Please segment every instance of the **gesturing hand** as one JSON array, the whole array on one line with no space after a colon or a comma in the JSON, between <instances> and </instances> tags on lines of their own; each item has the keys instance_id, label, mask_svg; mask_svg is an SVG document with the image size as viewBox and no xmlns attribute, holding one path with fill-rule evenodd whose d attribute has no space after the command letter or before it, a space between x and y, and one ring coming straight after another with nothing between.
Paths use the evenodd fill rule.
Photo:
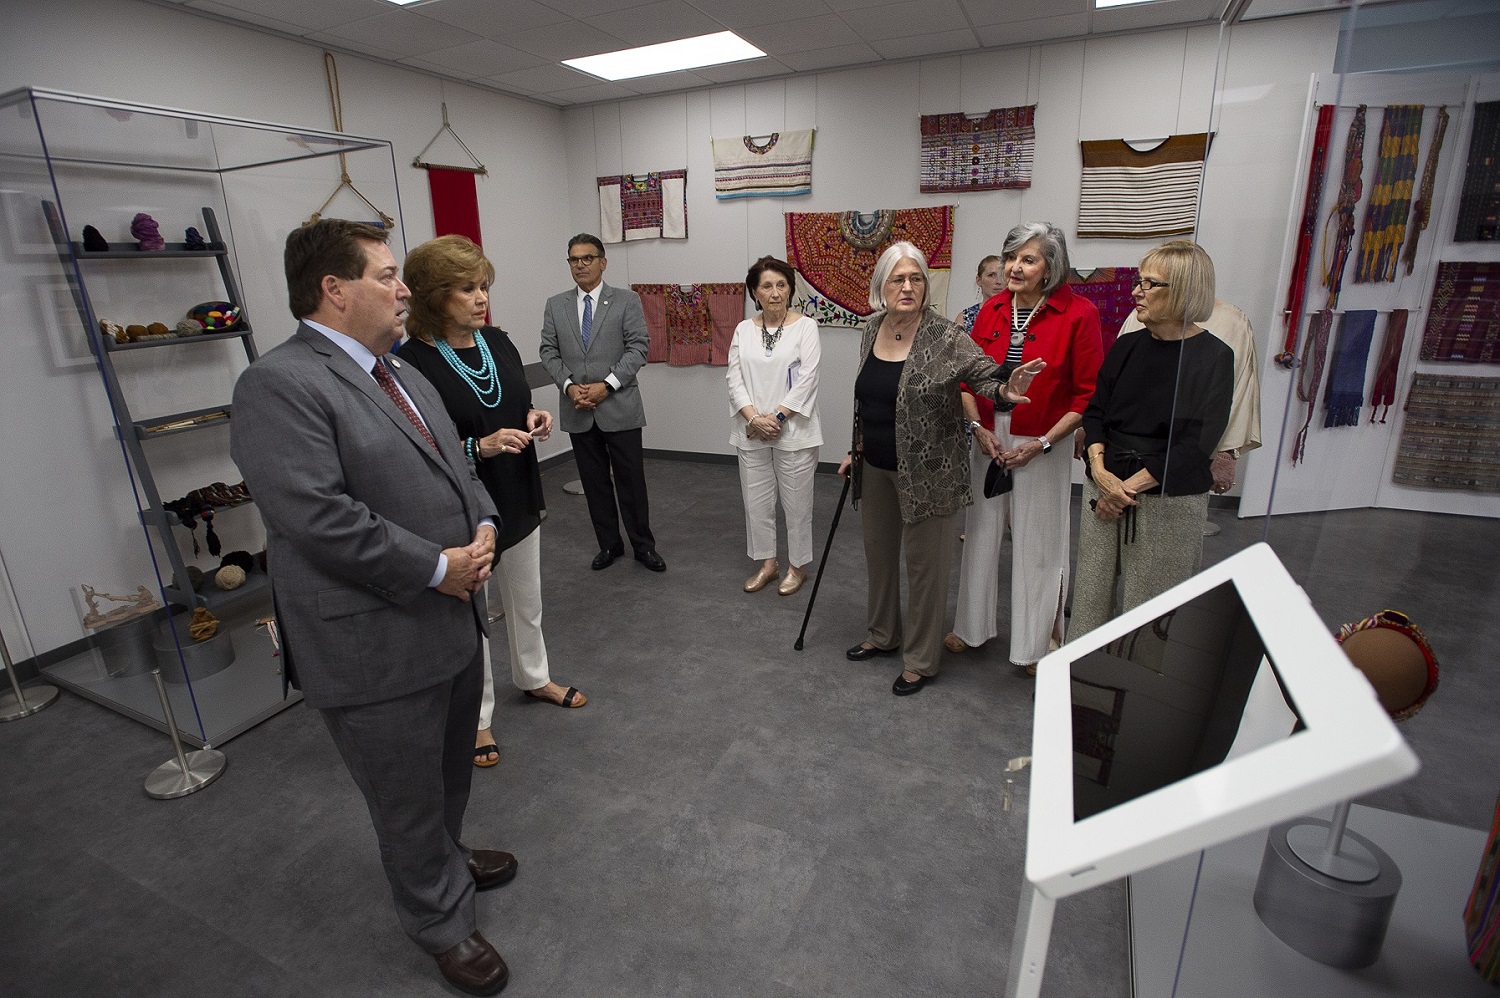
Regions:
<instances>
[{"instance_id":1,"label":"gesturing hand","mask_svg":"<svg viewBox=\"0 0 1500 998\"><path fill-rule=\"evenodd\" d=\"M530 433L532 439L538 441L545 441L551 434L553 427L553 416L549 411L532 409L527 414L527 429Z\"/></svg>"},{"instance_id":2,"label":"gesturing hand","mask_svg":"<svg viewBox=\"0 0 1500 998\"><path fill-rule=\"evenodd\" d=\"M1002 393L1008 401L1017 404L1023 404L1031 401L1025 395L1035 376L1047 366L1044 360L1034 359L1015 368L1009 378Z\"/></svg>"}]
</instances>

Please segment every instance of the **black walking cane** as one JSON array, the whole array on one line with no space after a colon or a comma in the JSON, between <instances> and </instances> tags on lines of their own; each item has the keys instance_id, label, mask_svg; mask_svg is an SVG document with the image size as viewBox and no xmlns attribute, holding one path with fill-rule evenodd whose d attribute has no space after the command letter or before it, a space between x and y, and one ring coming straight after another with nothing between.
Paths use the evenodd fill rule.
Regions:
<instances>
[{"instance_id":1,"label":"black walking cane","mask_svg":"<svg viewBox=\"0 0 1500 998\"><path fill-rule=\"evenodd\" d=\"M794 645L794 650L803 651L805 634L833 541L845 503L849 493L853 471L851 467L846 475L836 511L829 531L821 561L809 599L801 629Z\"/></svg>"}]
</instances>

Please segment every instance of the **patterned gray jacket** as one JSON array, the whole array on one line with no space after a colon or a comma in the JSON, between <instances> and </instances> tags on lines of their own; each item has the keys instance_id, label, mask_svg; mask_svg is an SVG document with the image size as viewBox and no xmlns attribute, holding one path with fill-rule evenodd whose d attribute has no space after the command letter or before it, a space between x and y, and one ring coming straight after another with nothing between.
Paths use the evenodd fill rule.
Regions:
<instances>
[{"instance_id":1,"label":"patterned gray jacket","mask_svg":"<svg viewBox=\"0 0 1500 998\"><path fill-rule=\"evenodd\" d=\"M995 379L1001 369L961 328L929 308L920 322L899 380L896 407L897 488L902 521L909 523L956 512L972 502L963 414L959 396L960 383L996 402L997 411L1010 411L1015 405L1000 397L1005 381ZM861 496L863 462L861 425L856 401L852 441L852 489L856 504ZM870 354L885 313L881 312L866 323L860 350L860 372Z\"/></svg>"}]
</instances>

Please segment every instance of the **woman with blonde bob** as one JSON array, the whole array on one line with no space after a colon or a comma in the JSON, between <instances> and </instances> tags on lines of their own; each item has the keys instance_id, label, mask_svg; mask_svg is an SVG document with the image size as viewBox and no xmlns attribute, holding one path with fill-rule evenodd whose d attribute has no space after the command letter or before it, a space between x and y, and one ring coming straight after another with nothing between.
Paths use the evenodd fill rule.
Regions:
<instances>
[{"instance_id":1,"label":"woman with blonde bob","mask_svg":"<svg viewBox=\"0 0 1500 998\"><path fill-rule=\"evenodd\" d=\"M535 441L547 439L553 427L552 413L532 407L530 388L518 350L503 330L488 324L489 292L496 271L479 247L465 236L447 235L422 244L406 256L403 279L411 291L407 328L412 337L400 348L399 357L422 373L438 390L479 477L493 499L500 516L493 570L505 614L512 680L526 696L566 707L582 707L587 700L577 689L552 682L541 626L540 527L543 500ZM476 739L475 765L487 768L500 760L490 728L495 697L489 643L486 638L483 700Z\"/></svg>"},{"instance_id":2,"label":"woman with blonde bob","mask_svg":"<svg viewBox=\"0 0 1500 998\"><path fill-rule=\"evenodd\" d=\"M1209 493L1213 483L1210 461L1227 423L1233 391L1233 350L1198 325L1213 313L1215 293L1214 267L1207 253L1191 241L1177 240L1153 249L1142 259L1134 288L1135 312L1148 334L1118 338L1100 367L1094 396L1084 413L1087 509L1082 515L1069 639L1083 635L1114 616L1117 595L1127 611L1195 574L1200 564Z\"/></svg>"},{"instance_id":3,"label":"woman with blonde bob","mask_svg":"<svg viewBox=\"0 0 1500 998\"><path fill-rule=\"evenodd\" d=\"M839 474L851 476L855 503L861 502L868 578L867 639L847 650L846 657L857 662L902 650L905 668L892 687L897 696L916 693L938 672L949 579L961 510L972 501L958 387L962 381L1006 411L1028 401L1026 391L1045 363L1039 360L1018 365L1007 380L998 380L1000 368L960 328L929 307L930 276L924 254L909 242L896 242L881 254L872 273L869 301L876 313L864 328L856 384L851 453L840 464ZM905 625L900 607L900 568L905 548L909 602Z\"/></svg>"}]
</instances>

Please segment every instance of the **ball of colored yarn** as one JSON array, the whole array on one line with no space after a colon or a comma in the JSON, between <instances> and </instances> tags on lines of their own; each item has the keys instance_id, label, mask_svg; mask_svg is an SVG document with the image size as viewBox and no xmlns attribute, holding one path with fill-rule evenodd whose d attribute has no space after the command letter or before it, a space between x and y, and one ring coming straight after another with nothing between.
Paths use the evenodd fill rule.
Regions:
<instances>
[{"instance_id":1,"label":"ball of colored yarn","mask_svg":"<svg viewBox=\"0 0 1500 998\"><path fill-rule=\"evenodd\" d=\"M124 327L117 323L110 320L100 318L99 325L101 332L108 338L119 344L129 342L129 338Z\"/></svg>"},{"instance_id":2,"label":"ball of colored yarn","mask_svg":"<svg viewBox=\"0 0 1500 998\"><path fill-rule=\"evenodd\" d=\"M147 213L138 213L134 216L130 229L130 234L139 241L140 249L147 251L159 251L165 249L165 240L160 235L158 223Z\"/></svg>"},{"instance_id":3,"label":"ball of colored yarn","mask_svg":"<svg viewBox=\"0 0 1500 998\"><path fill-rule=\"evenodd\" d=\"M88 225L83 228L83 246L86 251L97 252L107 252L110 248L109 244L96 227Z\"/></svg>"},{"instance_id":4,"label":"ball of colored yarn","mask_svg":"<svg viewBox=\"0 0 1500 998\"><path fill-rule=\"evenodd\" d=\"M176 325L176 334L181 337L200 335L204 333L205 329L204 325L200 322L194 319L182 319Z\"/></svg>"},{"instance_id":5,"label":"ball of colored yarn","mask_svg":"<svg viewBox=\"0 0 1500 998\"><path fill-rule=\"evenodd\" d=\"M207 640L215 635L219 626L219 622L210 611L202 607L194 610L188 629L189 635L199 642Z\"/></svg>"},{"instance_id":6,"label":"ball of colored yarn","mask_svg":"<svg viewBox=\"0 0 1500 998\"><path fill-rule=\"evenodd\" d=\"M254 565L254 556L244 550L226 552L221 559L221 567L237 566L247 573L251 571Z\"/></svg>"},{"instance_id":7,"label":"ball of colored yarn","mask_svg":"<svg viewBox=\"0 0 1500 998\"><path fill-rule=\"evenodd\" d=\"M162 322L153 322L148 325L147 330L150 335L157 336L171 336L172 330Z\"/></svg>"},{"instance_id":8,"label":"ball of colored yarn","mask_svg":"<svg viewBox=\"0 0 1500 998\"><path fill-rule=\"evenodd\" d=\"M207 246L206 242L202 236L196 228L191 226L186 228L185 239L185 247L190 250L204 250Z\"/></svg>"},{"instance_id":9,"label":"ball of colored yarn","mask_svg":"<svg viewBox=\"0 0 1500 998\"><path fill-rule=\"evenodd\" d=\"M130 324L126 329L127 339L131 342L137 341L149 335L149 331L146 326L139 324Z\"/></svg>"},{"instance_id":10,"label":"ball of colored yarn","mask_svg":"<svg viewBox=\"0 0 1500 998\"><path fill-rule=\"evenodd\" d=\"M246 579L246 572L238 566L230 564L220 568L215 575L215 583L218 588L226 591L236 589L243 585Z\"/></svg>"}]
</instances>

